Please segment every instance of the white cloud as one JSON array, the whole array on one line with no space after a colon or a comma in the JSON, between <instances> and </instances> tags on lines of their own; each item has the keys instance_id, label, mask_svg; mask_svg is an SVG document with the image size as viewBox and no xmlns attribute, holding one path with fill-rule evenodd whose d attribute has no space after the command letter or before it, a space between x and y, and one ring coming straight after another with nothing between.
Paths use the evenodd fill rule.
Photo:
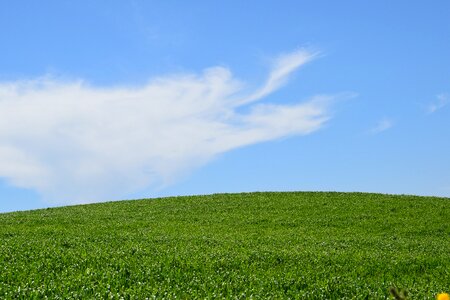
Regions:
<instances>
[{"instance_id":1,"label":"white cloud","mask_svg":"<svg viewBox=\"0 0 450 300\"><path fill-rule=\"evenodd\" d=\"M300 66L314 59L318 54L317 52L297 51L292 53L286 54L280 56L274 61L273 65L273 69L268 78L264 86L263 86L254 92L249 96L243 99L241 103L249 103L260 99L278 89L285 84L287 80L289 75L296 69Z\"/></svg>"},{"instance_id":2,"label":"white cloud","mask_svg":"<svg viewBox=\"0 0 450 300\"><path fill-rule=\"evenodd\" d=\"M429 105L427 111L430 114L435 112L443 108L449 104L450 104L450 95L448 94L441 94L436 96L437 100Z\"/></svg>"},{"instance_id":3,"label":"white cloud","mask_svg":"<svg viewBox=\"0 0 450 300\"><path fill-rule=\"evenodd\" d=\"M387 130L391 128L394 124L392 120L385 118L382 119L378 121L378 122L370 131L371 134L377 134Z\"/></svg>"},{"instance_id":4,"label":"white cloud","mask_svg":"<svg viewBox=\"0 0 450 300\"><path fill-rule=\"evenodd\" d=\"M243 96L242 83L233 77L228 69L220 67L209 68L199 75L189 74L155 78L142 87L111 87L105 88L90 86L82 81L68 82L46 79L0 83L0 175L16 186L35 189L48 200L57 203L82 203L119 198L129 193L151 186L158 186L172 183L180 175L204 164L219 154L239 147L292 135L308 134L321 128L329 118L328 105L333 96L316 96L306 101L292 105L263 104L251 103L261 99L281 86L295 69L313 58L314 54L303 49L277 59L265 85L248 96ZM240 114L237 110L244 105L248 106L248 112Z\"/></svg>"}]
</instances>

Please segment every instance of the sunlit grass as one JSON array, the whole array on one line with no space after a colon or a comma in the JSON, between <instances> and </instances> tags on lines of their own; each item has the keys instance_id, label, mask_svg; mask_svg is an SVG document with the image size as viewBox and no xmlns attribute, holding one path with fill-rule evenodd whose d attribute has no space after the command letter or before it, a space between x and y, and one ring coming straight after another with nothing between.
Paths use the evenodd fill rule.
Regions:
<instances>
[{"instance_id":1,"label":"sunlit grass","mask_svg":"<svg viewBox=\"0 0 450 300\"><path fill-rule=\"evenodd\" d=\"M0 299L40 299L45 296L54 299L86 299L117 298L132 299L159 298L259 298L336 299L391 299L389 289L394 286L405 288L410 299L436 299L436 295L449 290L450 276L450 200L441 198L353 193L249 193L245 194L226 194L117 202L4 214L0 214Z\"/></svg>"}]
</instances>

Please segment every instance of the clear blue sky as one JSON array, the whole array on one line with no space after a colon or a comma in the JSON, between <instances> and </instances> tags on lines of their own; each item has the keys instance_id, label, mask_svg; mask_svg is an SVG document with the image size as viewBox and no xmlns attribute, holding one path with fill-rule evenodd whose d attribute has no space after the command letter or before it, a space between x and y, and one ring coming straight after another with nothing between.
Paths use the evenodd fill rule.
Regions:
<instances>
[{"instance_id":1,"label":"clear blue sky","mask_svg":"<svg viewBox=\"0 0 450 300\"><path fill-rule=\"evenodd\" d=\"M450 1L445 1L178 1L20 1L0 1L0 212L99 201L175 195L274 190L304 190L353 191L450 196Z\"/></svg>"}]
</instances>

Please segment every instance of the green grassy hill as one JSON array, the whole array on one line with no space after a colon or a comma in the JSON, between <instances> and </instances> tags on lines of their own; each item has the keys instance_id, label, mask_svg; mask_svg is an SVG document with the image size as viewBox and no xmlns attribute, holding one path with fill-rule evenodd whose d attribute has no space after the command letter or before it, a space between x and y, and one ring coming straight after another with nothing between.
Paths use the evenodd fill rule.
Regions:
<instances>
[{"instance_id":1,"label":"green grassy hill","mask_svg":"<svg viewBox=\"0 0 450 300\"><path fill-rule=\"evenodd\" d=\"M0 214L0 299L40 299L47 295L50 299L73 299L218 298L383 299L389 297L388 287L394 286L407 289L411 299L434 299L437 292L450 291L450 199L441 198L354 193L265 193L225 194L116 202Z\"/></svg>"}]
</instances>

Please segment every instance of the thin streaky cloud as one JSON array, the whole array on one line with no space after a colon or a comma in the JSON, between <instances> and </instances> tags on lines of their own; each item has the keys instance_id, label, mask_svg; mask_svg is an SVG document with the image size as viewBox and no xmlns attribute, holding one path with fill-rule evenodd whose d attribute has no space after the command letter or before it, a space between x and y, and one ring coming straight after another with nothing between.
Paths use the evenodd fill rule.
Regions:
<instances>
[{"instance_id":1,"label":"thin streaky cloud","mask_svg":"<svg viewBox=\"0 0 450 300\"><path fill-rule=\"evenodd\" d=\"M239 104L244 104L253 102L258 100L268 95L283 86L287 81L292 72L297 69L301 66L311 61L316 58L320 54L317 52L310 52L302 49L288 54L281 55L273 61L273 68L268 77L264 85L255 91L250 95L239 101Z\"/></svg>"},{"instance_id":2,"label":"thin streaky cloud","mask_svg":"<svg viewBox=\"0 0 450 300\"><path fill-rule=\"evenodd\" d=\"M55 203L85 203L104 200L119 199L127 194L151 187L158 187L170 184L224 152L241 147L293 135L305 135L321 129L330 118L330 105L336 96L330 95L316 95L307 100L291 105L268 103L253 103L281 87L291 72L315 55L303 50L279 58L263 88L251 94L250 101L242 102L236 101L243 93L243 82L235 78L227 68L215 67L204 70L201 74L187 74L158 77L139 87L95 87L82 81L64 82L49 78L0 83L0 175L15 186L37 190L47 201ZM250 105L247 113L237 112L241 105Z\"/></svg>"},{"instance_id":3,"label":"thin streaky cloud","mask_svg":"<svg viewBox=\"0 0 450 300\"><path fill-rule=\"evenodd\" d=\"M393 121L387 118L382 118L384 119L379 120L377 124L372 128L371 128L369 132L372 134L378 134L389 129L393 127L394 123Z\"/></svg>"},{"instance_id":4,"label":"thin streaky cloud","mask_svg":"<svg viewBox=\"0 0 450 300\"><path fill-rule=\"evenodd\" d=\"M440 94L436 96L436 100L428 106L427 111L428 114L431 114L445 107L450 104L450 95L448 94Z\"/></svg>"}]
</instances>

